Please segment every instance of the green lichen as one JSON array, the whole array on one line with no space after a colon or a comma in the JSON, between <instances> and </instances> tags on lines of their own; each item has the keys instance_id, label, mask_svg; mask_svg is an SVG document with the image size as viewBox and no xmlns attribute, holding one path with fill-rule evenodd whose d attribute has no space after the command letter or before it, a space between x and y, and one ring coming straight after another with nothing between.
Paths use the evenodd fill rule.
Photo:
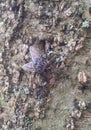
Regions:
<instances>
[{"instance_id":1,"label":"green lichen","mask_svg":"<svg viewBox=\"0 0 91 130\"><path fill-rule=\"evenodd\" d=\"M85 20L82 24L82 27L85 28L89 28L89 21Z\"/></svg>"}]
</instances>

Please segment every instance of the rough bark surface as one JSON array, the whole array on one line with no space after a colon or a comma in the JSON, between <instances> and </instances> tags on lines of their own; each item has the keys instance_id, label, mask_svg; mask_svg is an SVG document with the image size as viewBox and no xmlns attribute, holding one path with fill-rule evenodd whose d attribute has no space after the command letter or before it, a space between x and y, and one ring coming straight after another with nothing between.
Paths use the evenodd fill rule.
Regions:
<instances>
[{"instance_id":1,"label":"rough bark surface","mask_svg":"<svg viewBox=\"0 0 91 130\"><path fill-rule=\"evenodd\" d=\"M0 3L0 130L91 130L91 33L90 35L91 29L91 1L89 0L49 0L1 0ZM41 64L44 68L43 60L41 60L41 56L46 62L47 60L45 69L43 68L38 72L30 71L32 72L27 72L22 69L23 65L32 61L35 60L29 53L30 46L34 46L36 55L32 52L35 57L39 54L40 59L37 63L37 69Z\"/></svg>"}]
</instances>

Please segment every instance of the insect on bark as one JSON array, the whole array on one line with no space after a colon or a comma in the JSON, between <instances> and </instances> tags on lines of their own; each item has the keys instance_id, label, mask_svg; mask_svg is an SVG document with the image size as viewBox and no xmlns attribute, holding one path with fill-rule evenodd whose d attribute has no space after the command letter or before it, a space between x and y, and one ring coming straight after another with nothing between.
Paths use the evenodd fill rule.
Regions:
<instances>
[{"instance_id":1,"label":"insect on bark","mask_svg":"<svg viewBox=\"0 0 91 130\"><path fill-rule=\"evenodd\" d=\"M40 73L45 71L47 63L47 62L43 57L38 47L37 49L35 46L30 46L29 48L29 52L31 56L32 61L28 63L27 63L22 66L23 70L30 72L36 72Z\"/></svg>"}]
</instances>

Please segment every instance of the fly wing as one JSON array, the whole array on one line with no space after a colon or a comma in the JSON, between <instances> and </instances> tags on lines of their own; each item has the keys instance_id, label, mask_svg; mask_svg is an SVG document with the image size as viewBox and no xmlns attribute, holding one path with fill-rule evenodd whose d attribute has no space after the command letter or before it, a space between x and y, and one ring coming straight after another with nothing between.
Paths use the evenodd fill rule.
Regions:
<instances>
[{"instance_id":1,"label":"fly wing","mask_svg":"<svg viewBox=\"0 0 91 130\"><path fill-rule=\"evenodd\" d=\"M30 62L25 64L22 66L22 69L29 72L33 72L34 70L33 64L34 63Z\"/></svg>"},{"instance_id":2,"label":"fly wing","mask_svg":"<svg viewBox=\"0 0 91 130\"><path fill-rule=\"evenodd\" d=\"M37 58L38 59L41 58L41 54L39 49L34 46L30 46L29 51L31 55L32 61L35 62Z\"/></svg>"}]
</instances>

